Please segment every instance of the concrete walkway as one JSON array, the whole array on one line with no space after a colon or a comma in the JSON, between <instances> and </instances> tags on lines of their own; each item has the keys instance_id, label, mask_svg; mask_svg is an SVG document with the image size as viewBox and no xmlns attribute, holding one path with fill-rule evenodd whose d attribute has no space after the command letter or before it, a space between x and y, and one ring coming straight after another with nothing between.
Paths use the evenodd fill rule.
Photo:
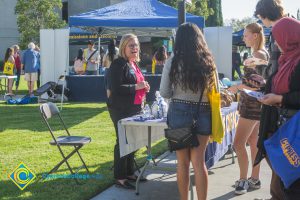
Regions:
<instances>
[{"instance_id":1,"label":"concrete walkway","mask_svg":"<svg viewBox=\"0 0 300 200\"><path fill-rule=\"evenodd\" d=\"M104 191L100 194L91 200L179 200L179 194L176 181L176 156L174 152L160 162L157 168L153 167L148 167L145 173L146 176L149 181L140 184L140 194L137 196L133 190L127 190L113 186ZM265 161L262 162L260 176L262 184L261 190L250 191L243 195L238 196L234 194L234 183L239 177L239 170L236 158L235 164L232 164L231 155L226 155L224 159L211 168L209 170L209 174L208 199L215 200L227 200L231 199L236 200L253 200L257 198L269 198L269 188L271 176L271 171ZM197 200L195 186L193 187L194 193L194 200ZM192 181L194 178L193 173L191 175Z\"/></svg>"}]
</instances>

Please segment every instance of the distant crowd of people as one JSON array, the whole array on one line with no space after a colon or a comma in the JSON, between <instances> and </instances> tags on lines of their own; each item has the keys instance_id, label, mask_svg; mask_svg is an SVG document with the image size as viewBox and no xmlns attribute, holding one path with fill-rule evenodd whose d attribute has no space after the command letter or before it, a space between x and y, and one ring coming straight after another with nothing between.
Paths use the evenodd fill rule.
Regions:
<instances>
[{"instance_id":1,"label":"distant crowd of people","mask_svg":"<svg viewBox=\"0 0 300 200\"><path fill-rule=\"evenodd\" d=\"M14 45L11 47L7 48L4 59L3 69L3 74L10 76L16 76L18 77L15 79L8 78L7 95L14 95L13 87L15 81L15 91L17 92L19 88L20 82L20 77L24 72L24 78L27 83L29 95L33 96L34 86L37 81L37 87L40 87L40 51L39 47L32 42L30 42L27 49L21 52L19 45Z\"/></svg>"},{"instance_id":2,"label":"distant crowd of people","mask_svg":"<svg viewBox=\"0 0 300 200\"><path fill-rule=\"evenodd\" d=\"M111 39L108 44L108 48L105 53L103 46L100 47L100 52L95 48L94 41L90 40L87 42L88 48L85 49L80 48L74 61L74 70L77 75L93 75L106 74L106 70L110 65L113 58L112 55L114 55L116 59L119 53L115 39ZM155 52L151 60L150 66L150 70L148 72L148 66L143 66L147 68L147 73L154 74L161 74L163 68L166 61L169 56L166 48L163 44ZM112 45L115 45L115 50L111 49ZM147 56L148 58L149 56L145 54L142 54ZM145 64L149 66L149 63ZM144 59L147 60L147 58Z\"/></svg>"}]
</instances>

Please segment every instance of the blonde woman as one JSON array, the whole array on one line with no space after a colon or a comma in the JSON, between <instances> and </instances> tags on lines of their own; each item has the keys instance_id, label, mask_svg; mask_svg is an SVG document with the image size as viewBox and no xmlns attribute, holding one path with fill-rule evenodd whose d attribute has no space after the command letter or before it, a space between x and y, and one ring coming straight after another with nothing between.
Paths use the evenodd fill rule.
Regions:
<instances>
[{"instance_id":1,"label":"blonde woman","mask_svg":"<svg viewBox=\"0 0 300 200\"><path fill-rule=\"evenodd\" d=\"M246 146L247 142L250 145L252 166L257 152L257 145L259 124L261 109L261 103L255 98L249 96L244 92L240 91L239 110L240 116L237 127L233 146L237 155L240 171L240 176L235 185L235 194L245 194L249 188L254 189L258 189L261 187L261 183L259 179L259 174L260 166L258 165L252 168L251 175L247 179L249 162ZM261 75L266 66L265 64L269 58L268 54L264 47L265 41L263 31L263 27L257 23L251 23L245 27L244 34L244 41L247 47L251 47L252 57L244 62L245 67L244 72L243 84L236 87L240 90L244 88L252 90L259 90L264 85L264 81ZM264 65L257 65L258 62Z\"/></svg>"},{"instance_id":2,"label":"blonde woman","mask_svg":"<svg viewBox=\"0 0 300 200\"><path fill-rule=\"evenodd\" d=\"M149 84L145 81L144 77L137 63L139 60L140 45L137 36L130 34L125 34L120 41L119 57L111 62L108 78L111 84L110 91L110 95L107 103L109 112L115 128L117 138L114 153L114 177L116 181L115 184L119 187L126 189L135 189L135 186L128 181L136 181L137 177L134 173L134 152L122 157L120 155L118 132L118 121L124 118L132 116L139 113L141 110L141 105L147 92L149 92L150 88ZM146 178L141 178L140 181L146 181Z\"/></svg>"}]
</instances>

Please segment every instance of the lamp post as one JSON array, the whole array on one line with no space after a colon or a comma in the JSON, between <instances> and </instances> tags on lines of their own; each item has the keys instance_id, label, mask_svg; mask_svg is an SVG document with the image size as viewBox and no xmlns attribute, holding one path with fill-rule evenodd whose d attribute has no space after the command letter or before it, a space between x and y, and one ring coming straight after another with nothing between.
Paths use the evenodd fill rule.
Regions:
<instances>
[{"instance_id":1,"label":"lamp post","mask_svg":"<svg viewBox=\"0 0 300 200\"><path fill-rule=\"evenodd\" d=\"M178 26L179 26L184 23L186 22L186 17L185 6L185 2L186 4L185 0L181 0L183 1L179 1L178 4Z\"/></svg>"}]
</instances>

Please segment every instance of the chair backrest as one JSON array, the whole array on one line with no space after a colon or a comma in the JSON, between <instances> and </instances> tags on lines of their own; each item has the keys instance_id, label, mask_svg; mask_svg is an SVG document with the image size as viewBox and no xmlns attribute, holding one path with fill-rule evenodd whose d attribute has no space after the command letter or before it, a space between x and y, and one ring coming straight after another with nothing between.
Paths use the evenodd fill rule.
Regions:
<instances>
[{"instance_id":1,"label":"chair backrest","mask_svg":"<svg viewBox=\"0 0 300 200\"><path fill-rule=\"evenodd\" d=\"M36 96L40 96L45 93L51 90L52 89L54 89L57 84L55 82L49 81L51 82L48 82L43 85L36 90L35 93Z\"/></svg>"},{"instance_id":2,"label":"chair backrest","mask_svg":"<svg viewBox=\"0 0 300 200\"><path fill-rule=\"evenodd\" d=\"M48 120L56 115L58 115L58 117L60 121L63 126L63 127L68 135L70 136L70 133L67 128L63 120L60 115L59 109L58 108L55 104L51 102L48 102L41 105L40 106L40 111L43 118L54 140L55 140L52 128L51 128L49 123Z\"/></svg>"},{"instance_id":3,"label":"chair backrest","mask_svg":"<svg viewBox=\"0 0 300 200\"><path fill-rule=\"evenodd\" d=\"M45 103L41 105L40 106L40 111L45 118L48 119L49 119L57 114L59 114L59 110L55 104L51 102L46 102L48 103Z\"/></svg>"}]
</instances>

